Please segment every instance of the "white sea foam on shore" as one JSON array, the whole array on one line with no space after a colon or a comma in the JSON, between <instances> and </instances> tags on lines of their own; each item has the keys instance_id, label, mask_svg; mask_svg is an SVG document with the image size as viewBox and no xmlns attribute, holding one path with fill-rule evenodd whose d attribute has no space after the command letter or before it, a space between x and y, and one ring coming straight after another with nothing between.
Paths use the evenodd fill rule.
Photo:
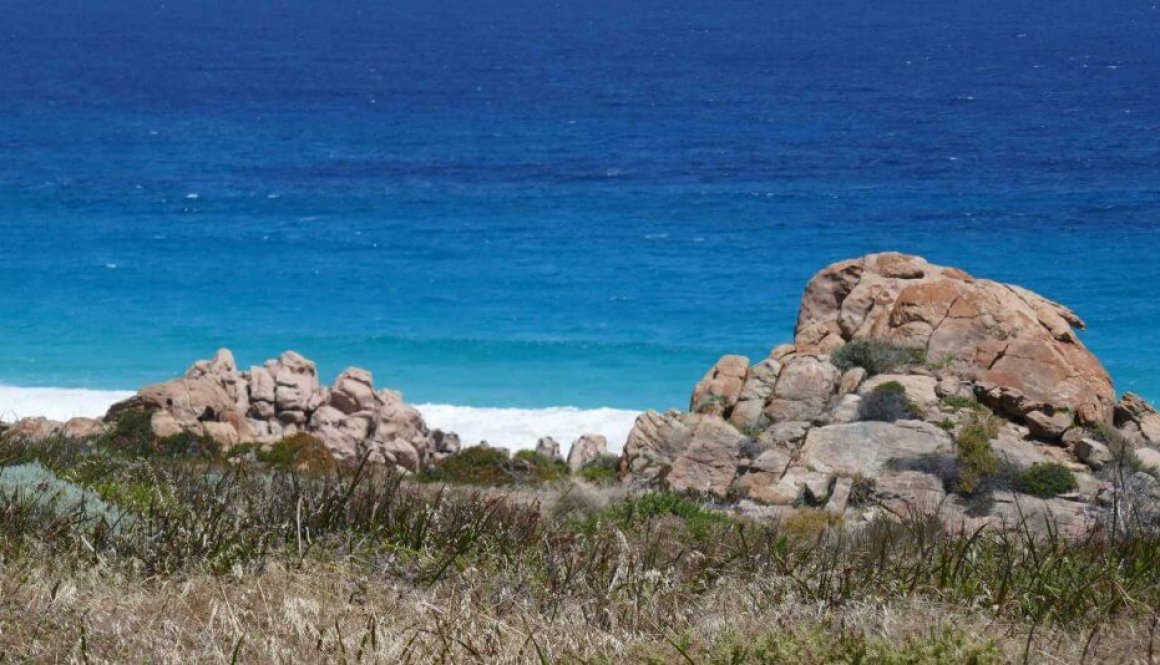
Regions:
<instances>
[{"instance_id":1,"label":"white sea foam on shore","mask_svg":"<svg viewBox=\"0 0 1160 665\"><path fill-rule=\"evenodd\" d=\"M102 417L109 406L134 394L130 391L116 391L58 388L31 388L0 385L0 421L11 422L23 417L43 416L53 420L63 421L73 417Z\"/></svg>"},{"instance_id":2,"label":"white sea foam on shore","mask_svg":"<svg viewBox=\"0 0 1160 665\"><path fill-rule=\"evenodd\" d=\"M541 436L551 436L561 443L565 453L570 443L582 434L597 433L607 437L610 451L619 453L639 412L612 408L582 409L571 407L556 407L537 409L468 407L443 404L418 404L417 407L430 427L458 433L464 445L473 445L484 439L493 445L519 449L532 449ZM110 405L133 395L132 391L111 391L57 388L29 388L0 385L0 421L11 422L23 417L42 416L61 421L78 416L101 417Z\"/></svg>"},{"instance_id":3,"label":"white sea foam on shore","mask_svg":"<svg viewBox=\"0 0 1160 665\"><path fill-rule=\"evenodd\" d=\"M456 432L464 445L473 445L484 439L492 445L520 449L532 449L541 436L550 436L560 443L566 455L569 444L581 435L589 433L602 434L607 438L610 452L619 453L625 444L628 435L639 412L612 408L582 409L571 407L557 407L537 409L467 407L439 404L419 404L415 406L422 414L429 427Z\"/></svg>"}]
</instances>

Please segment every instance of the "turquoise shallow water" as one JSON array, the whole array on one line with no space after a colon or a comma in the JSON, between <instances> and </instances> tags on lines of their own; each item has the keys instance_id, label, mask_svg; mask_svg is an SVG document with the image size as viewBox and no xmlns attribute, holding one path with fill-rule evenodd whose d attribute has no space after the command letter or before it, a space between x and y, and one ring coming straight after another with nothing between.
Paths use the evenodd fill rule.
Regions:
<instances>
[{"instance_id":1,"label":"turquoise shallow water","mask_svg":"<svg viewBox=\"0 0 1160 665\"><path fill-rule=\"evenodd\" d=\"M20 0L7 4L0 93L0 385L124 389L171 375L223 345L251 364L291 347L317 360L327 380L347 365L362 365L415 401L480 406L657 408L684 405L693 382L723 352L760 355L791 337L798 299L809 275L829 262L887 248L908 251L988 277L1019 283L1072 306L1091 326L1084 338L1110 368L1119 387L1160 399L1157 349L1160 230L1160 13L1151 4L1009 3L867 3L844 0L825 8L724 1L709 12L691 2L589 3L544 8L534 3L304 3L164 6L116 0L94 7Z\"/></svg>"}]
</instances>

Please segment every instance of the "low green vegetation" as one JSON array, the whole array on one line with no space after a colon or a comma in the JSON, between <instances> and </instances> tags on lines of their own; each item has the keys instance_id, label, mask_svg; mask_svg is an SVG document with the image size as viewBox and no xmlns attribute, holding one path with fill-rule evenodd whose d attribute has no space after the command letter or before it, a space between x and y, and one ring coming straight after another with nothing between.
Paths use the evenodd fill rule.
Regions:
<instances>
[{"instance_id":1,"label":"low green vegetation","mask_svg":"<svg viewBox=\"0 0 1160 665\"><path fill-rule=\"evenodd\" d=\"M485 486L500 486L512 484L515 480L510 468L510 460L505 451L485 446L473 446L465 449L436 463L429 469L423 471L419 477L425 481Z\"/></svg>"},{"instance_id":2,"label":"low green vegetation","mask_svg":"<svg viewBox=\"0 0 1160 665\"><path fill-rule=\"evenodd\" d=\"M156 454L174 457L196 457L211 458L220 457L222 452L220 446L209 437L183 433L161 439L152 434L151 414L144 410L130 410L123 413L113 421L110 431L95 440L94 447L123 454L142 457Z\"/></svg>"},{"instance_id":3,"label":"low green vegetation","mask_svg":"<svg viewBox=\"0 0 1160 665\"><path fill-rule=\"evenodd\" d=\"M1047 462L1036 464L1021 472L1015 478L1015 486L1017 490L1023 493L1042 498L1050 498L1073 491L1078 487L1074 474L1066 467L1058 463Z\"/></svg>"},{"instance_id":4,"label":"low green vegetation","mask_svg":"<svg viewBox=\"0 0 1160 665\"><path fill-rule=\"evenodd\" d=\"M681 523L695 539L704 539L716 528L730 525L734 522L723 513L705 507L705 502L689 495L665 491L651 491L637 495L632 495L589 518L580 528L587 533L594 533L604 524L610 523L626 529L640 528L651 522L667 519Z\"/></svg>"},{"instance_id":5,"label":"low green vegetation","mask_svg":"<svg viewBox=\"0 0 1160 665\"><path fill-rule=\"evenodd\" d=\"M320 438L307 433L300 432L284 438L265 448L258 446L253 448L256 459L277 470L286 471L294 470L316 472L329 472L335 470L336 466L335 460ZM246 450L242 445L230 451L236 455Z\"/></svg>"},{"instance_id":6,"label":"low green vegetation","mask_svg":"<svg viewBox=\"0 0 1160 665\"><path fill-rule=\"evenodd\" d=\"M1000 472L1000 465L991 448L990 440L997 435L997 421L989 414L974 414L969 421L963 424L955 439L957 451L957 470L953 484L953 490L962 495L972 495L987 489L986 481Z\"/></svg>"},{"instance_id":7,"label":"low green vegetation","mask_svg":"<svg viewBox=\"0 0 1160 665\"><path fill-rule=\"evenodd\" d=\"M891 422L908 419L922 419L922 410L909 399L904 386L896 381L888 381L877 386L869 393L863 396L858 405L858 419L864 421L880 421Z\"/></svg>"},{"instance_id":8,"label":"low green vegetation","mask_svg":"<svg viewBox=\"0 0 1160 665\"><path fill-rule=\"evenodd\" d=\"M947 409L953 411L958 411L963 409L978 410L985 408L977 401L970 398L958 395L949 395L941 399L941 404Z\"/></svg>"},{"instance_id":9,"label":"low green vegetation","mask_svg":"<svg viewBox=\"0 0 1160 665\"><path fill-rule=\"evenodd\" d=\"M904 348L873 340L853 340L840 347L831 354L831 362L843 372L858 366L865 369L868 375L884 374L909 365L922 364L926 361L923 351L919 349Z\"/></svg>"},{"instance_id":10,"label":"low green vegetation","mask_svg":"<svg viewBox=\"0 0 1160 665\"><path fill-rule=\"evenodd\" d=\"M522 482L534 484L545 484L556 483L567 480L570 475L570 469L564 461L550 458L538 452L531 450L520 450L513 457L514 467L518 473L523 472L525 477Z\"/></svg>"},{"instance_id":11,"label":"low green vegetation","mask_svg":"<svg viewBox=\"0 0 1160 665\"><path fill-rule=\"evenodd\" d=\"M601 486L610 486L617 482L619 470L619 456L605 454L593 459L582 467L579 472L579 478L586 482Z\"/></svg>"},{"instance_id":12,"label":"low green vegetation","mask_svg":"<svg viewBox=\"0 0 1160 665\"><path fill-rule=\"evenodd\" d=\"M563 461L552 459L534 451L526 450L517 452L514 456L509 457L506 451L492 447L472 446L431 465L418 474L418 479L425 482L492 487L519 485L531 486L552 484L568 480L569 468Z\"/></svg>"}]
</instances>

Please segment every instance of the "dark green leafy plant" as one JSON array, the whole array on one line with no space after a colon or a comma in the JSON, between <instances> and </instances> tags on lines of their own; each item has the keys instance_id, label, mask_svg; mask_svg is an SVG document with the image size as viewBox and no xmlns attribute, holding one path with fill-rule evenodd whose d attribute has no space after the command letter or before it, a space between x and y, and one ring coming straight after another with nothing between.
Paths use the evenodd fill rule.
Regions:
<instances>
[{"instance_id":1,"label":"dark green leafy plant","mask_svg":"<svg viewBox=\"0 0 1160 665\"><path fill-rule=\"evenodd\" d=\"M889 381L881 384L862 398L858 405L858 419L864 421L878 421L893 422L897 420L912 419L921 419L922 415L921 409L907 397L904 386L895 381Z\"/></svg>"},{"instance_id":2,"label":"dark green leafy plant","mask_svg":"<svg viewBox=\"0 0 1160 665\"><path fill-rule=\"evenodd\" d=\"M853 340L840 347L831 354L831 362L844 372L854 367L862 367L870 375L887 373L904 366L924 363L925 355L922 350L899 347L874 340Z\"/></svg>"},{"instance_id":3,"label":"dark green leafy plant","mask_svg":"<svg viewBox=\"0 0 1160 665\"><path fill-rule=\"evenodd\" d=\"M1016 489L1023 493L1042 498L1049 498L1073 491L1078 487L1074 474L1061 464L1050 462L1036 464L1018 474L1015 479Z\"/></svg>"}]
</instances>

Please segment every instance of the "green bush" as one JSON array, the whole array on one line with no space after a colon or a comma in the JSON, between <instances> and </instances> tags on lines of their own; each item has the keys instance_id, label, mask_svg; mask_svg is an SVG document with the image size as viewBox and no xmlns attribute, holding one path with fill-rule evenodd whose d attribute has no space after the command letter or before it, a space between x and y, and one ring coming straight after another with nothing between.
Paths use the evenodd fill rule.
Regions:
<instances>
[{"instance_id":1,"label":"green bush","mask_svg":"<svg viewBox=\"0 0 1160 665\"><path fill-rule=\"evenodd\" d=\"M1049 498L1072 491L1078 487L1074 474L1061 464L1051 462L1035 464L1017 475L1015 481L1016 489L1023 493L1042 498Z\"/></svg>"},{"instance_id":2,"label":"green bush","mask_svg":"<svg viewBox=\"0 0 1160 665\"><path fill-rule=\"evenodd\" d=\"M923 350L904 348L873 340L852 340L831 353L831 362L842 371L861 366L870 375L886 373L903 366L923 363L925 359Z\"/></svg>"},{"instance_id":3,"label":"green bush","mask_svg":"<svg viewBox=\"0 0 1160 665\"><path fill-rule=\"evenodd\" d=\"M566 479L569 475L569 467L562 461L553 459L531 450L520 451L510 458L502 449L479 446L472 446L441 460L419 474L420 481L495 487L517 484L526 485L538 485L555 483Z\"/></svg>"},{"instance_id":4,"label":"green bush","mask_svg":"<svg viewBox=\"0 0 1160 665\"><path fill-rule=\"evenodd\" d=\"M564 461L550 458L538 452L531 450L523 450L516 453L513 458L513 469L518 476L524 476L523 481L539 484L556 482L566 479L570 474L570 469Z\"/></svg>"},{"instance_id":5,"label":"green bush","mask_svg":"<svg viewBox=\"0 0 1160 665\"><path fill-rule=\"evenodd\" d=\"M981 404L975 400L970 398L957 395L948 395L941 400L943 405L954 411L965 409L977 410L981 408Z\"/></svg>"},{"instance_id":6,"label":"green bush","mask_svg":"<svg viewBox=\"0 0 1160 665\"><path fill-rule=\"evenodd\" d=\"M323 442L319 438L307 433L301 432L285 438L275 443L267 449L259 449L255 451L258 460L276 469L284 471L297 471L330 472L337 468L336 462Z\"/></svg>"},{"instance_id":7,"label":"green bush","mask_svg":"<svg viewBox=\"0 0 1160 665\"><path fill-rule=\"evenodd\" d=\"M509 459L505 452L499 449L481 446L471 446L445 458L420 475L420 480L462 484L492 486L511 485L515 480L509 469Z\"/></svg>"},{"instance_id":8,"label":"green bush","mask_svg":"<svg viewBox=\"0 0 1160 665\"><path fill-rule=\"evenodd\" d=\"M114 419L112 428L94 441L94 447L100 448L113 452L138 457L161 455L172 457L185 457L216 458L221 456L221 448L212 438L184 432L165 438L158 438L153 434L151 421L153 412L142 409L136 409L123 412Z\"/></svg>"},{"instance_id":9,"label":"green bush","mask_svg":"<svg viewBox=\"0 0 1160 665\"><path fill-rule=\"evenodd\" d=\"M602 455L586 463L580 470L579 475L584 481L603 486L611 485L615 483L618 477L619 465L619 458L614 455Z\"/></svg>"},{"instance_id":10,"label":"green bush","mask_svg":"<svg viewBox=\"0 0 1160 665\"><path fill-rule=\"evenodd\" d=\"M987 479L997 474L1000 470L1000 465L991 448L990 439L997 435L997 424L992 417L979 415L974 417L962 427L956 439L957 455L957 470L953 488L958 494L971 495L983 489Z\"/></svg>"},{"instance_id":11,"label":"green bush","mask_svg":"<svg viewBox=\"0 0 1160 665\"><path fill-rule=\"evenodd\" d=\"M654 491L628 497L622 501L613 504L589 520L584 526L584 531L595 532L600 522L612 522L624 528L633 528L654 520L666 517L674 517L683 522L689 533L699 540L704 539L714 527L731 525L733 521L725 514L705 508L701 502L682 494L665 491Z\"/></svg>"},{"instance_id":12,"label":"green bush","mask_svg":"<svg viewBox=\"0 0 1160 665\"><path fill-rule=\"evenodd\" d=\"M858 419L864 421L876 421L893 422L897 420L912 419L922 419L922 410L907 397L904 386L895 381L889 381L881 384L860 400L858 407Z\"/></svg>"}]
</instances>

